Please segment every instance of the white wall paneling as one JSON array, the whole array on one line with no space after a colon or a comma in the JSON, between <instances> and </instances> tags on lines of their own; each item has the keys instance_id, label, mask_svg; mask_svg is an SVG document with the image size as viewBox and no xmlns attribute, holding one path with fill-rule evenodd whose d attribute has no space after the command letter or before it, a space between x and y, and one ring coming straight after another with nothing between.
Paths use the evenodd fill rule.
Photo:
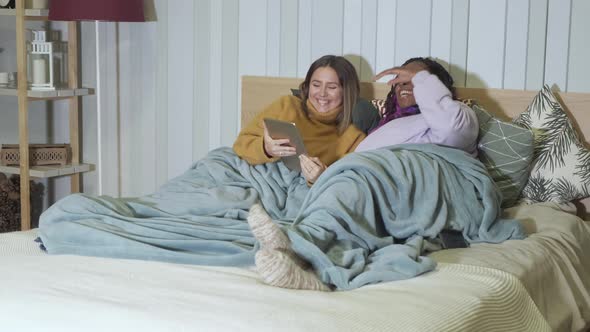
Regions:
<instances>
[{"instance_id":1,"label":"white wall paneling","mask_svg":"<svg viewBox=\"0 0 590 332\"><path fill-rule=\"evenodd\" d=\"M100 102L105 125L101 128L104 193L116 195L134 195L147 194L170 178L181 173L213 148L231 145L239 130L240 75L258 75L304 77L310 64L318 57L327 54L345 55L353 62L363 80L368 80L377 72L416 56L434 56L449 68L458 86L478 86L537 90L544 83L555 84L562 90L589 92L590 58L589 21L590 4L585 0L416 0L219 0L155 0L157 21L152 23L124 24L100 23L99 72L101 76L97 98ZM83 141L92 145L96 132L85 121ZM84 60L83 76L92 81L93 65ZM92 160L94 151L84 145L84 160ZM83 44L94 41L91 29L86 30L89 40L83 39ZM0 123L1 129L11 116L3 114ZM92 98L85 98L84 108L91 108ZM10 107L10 101L0 101L2 107ZM64 129L58 126L51 130L57 132ZM84 113L84 121L93 120Z\"/></svg>"},{"instance_id":2,"label":"white wall paneling","mask_svg":"<svg viewBox=\"0 0 590 332\"><path fill-rule=\"evenodd\" d=\"M299 0L298 15L298 56L297 69L298 77L305 77L308 68L312 61L311 45L312 35L312 0Z\"/></svg>"},{"instance_id":3,"label":"white wall paneling","mask_svg":"<svg viewBox=\"0 0 590 332\"><path fill-rule=\"evenodd\" d=\"M548 0L529 0L528 31L526 73L526 90L533 90L538 89L543 85L545 74L545 59L547 31L547 10Z\"/></svg>"},{"instance_id":4,"label":"white wall paneling","mask_svg":"<svg viewBox=\"0 0 590 332\"><path fill-rule=\"evenodd\" d=\"M280 62L281 26L281 1L274 0L270 0L266 2L267 7L266 14L267 27L266 56L266 76L279 76L280 68Z\"/></svg>"},{"instance_id":5,"label":"white wall paneling","mask_svg":"<svg viewBox=\"0 0 590 332\"><path fill-rule=\"evenodd\" d=\"M97 109L97 94L81 98L80 118L82 123L81 128L83 134L81 137L82 160L87 163L98 165ZM96 27L95 22L81 22L79 29L83 42L79 44L81 61L79 65L84 69L81 73L81 85L87 87L94 87L96 93L97 69L96 62L97 58ZM98 171L82 173L82 182L85 192L92 194L99 194ZM68 187L67 193L70 193Z\"/></svg>"},{"instance_id":6,"label":"white wall paneling","mask_svg":"<svg viewBox=\"0 0 590 332\"><path fill-rule=\"evenodd\" d=\"M362 54L362 38L363 26L362 22L363 4L368 1L356 0L344 0L343 25L343 38L342 53L354 66L357 72L361 72L361 59L360 54ZM375 25L373 21L366 25Z\"/></svg>"},{"instance_id":7,"label":"white wall paneling","mask_svg":"<svg viewBox=\"0 0 590 332\"><path fill-rule=\"evenodd\" d=\"M489 1L485 0L470 0L469 23L468 50L467 67L469 70L466 81L466 86L479 87L502 86L504 69L505 38L506 16L506 0Z\"/></svg>"},{"instance_id":8,"label":"white wall paneling","mask_svg":"<svg viewBox=\"0 0 590 332\"><path fill-rule=\"evenodd\" d=\"M567 91L584 92L590 91L590 65L588 65L590 58L590 39L588 19L588 15L590 12L590 1L586 0L572 0L570 33L569 38L569 50L567 80Z\"/></svg>"},{"instance_id":9,"label":"white wall paneling","mask_svg":"<svg viewBox=\"0 0 590 332\"><path fill-rule=\"evenodd\" d=\"M268 37L267 36L267 0L239 0L238 17L239 34L238 37L238 50L236 56L238 60L238 77L245 75L266 75L266 58L267 54L266 49ZM240 128L240 117L232 119L238 129ZM236 92L238 99L241 97L241 90ZM238 78L238 86L241 87L241 83Z\"/></svg>"},{"instance_id":10,"label":"white wall paneling","mask_svg":"<svg viewBox=\"0 0 590 332\"><path fill-rule=\"evenodd\" d=\"M237 56L239 65L239 75L266 75L266 62L267 28L266 15L267 7L267 0L241 0L239 3L239 47Z\"/></svg>"},{"instance_id":11,"label":"white wall paneling","mask_svg":"<svg viewBox=\"0 0 590 332\"><path fill-rule=\"evenodd\" d=\"M168 178L180 175L192 164L192 142L193 106L196 97L193 93L194 77L189 73L194 73L194 46L195 38L193 25L195 1L190 0L177 0L169 3L167 10L170 18L167 22L168 40L168 84L167 88L168 98L167 112L168 140L167 144L168 160ZM210 94L218 93L218 89L211 89ZM211 4L218 4L216 0Z\"/></svg>"},{"instance_id":12,"label":"white wall paneling","mask_svg":"<svg viewBox=\"0 0 590 332\"><path fill-rule=\"evenodd\" d=\"M220 121L222 111L222 91L226 89L222 89L222 74L223 38L224 38L222 29L223 23L222 13L223 3L219 1L212 1L210 4L210 38L209 53L210 57L209 66L209 83L210 87L209 92L209 124L207 129L209 134L209 149L220 146L221 125ZM199 95L195 95L194 99Z\"/></svg>"},{"instance_id":13,"label":"white wall paneling","mask_svg":"<svg viewBox=\"0 0 590 332\"><path fill-rule=\"evenodd\" d=\"M545 81L555 85L563 91L567 90L567 84L569 41L571 6L571 0L549 0L547 23L545 70Z\"/></svg>"},{"instance_id":14,"label":"white wall paneling","mask_svg":"<svg viewBox=\"0 0 590 332\"><path fill-rule=\"evenodd\" d=\"M505 33L504 74L502 87L508 89L524 89L526 77L526 61L528 26L528 20L524 19L528 17L529 9L529 0L511 0L506 2L506 26Z\"/></svg>"},{"instance_id":15,"label":"white wall paneling","mask_svg":"<svg viewBox=\"0 0 590 332\"><path fill-rule=\"evenodd\" d=\"M280 24L280 69L279 74L283 77L297 77L298 33L298 0L281 0L281 9L280 13L281 17Z\"/></svg>"},{"instance_id":16,"label":"white wall paneling","mask_svg":"<svg viewBox=\"0 0 590 332\"><path fill-rule=\"evenodd\" d=\"M455 82L456 86L461 87L465 86L467 69L466 68L467 64L469 25L469 0L453 0L451 4L452 8L451 41L450 66L449 65L450 72Z\"/></svg>"},{"instance_id":17,"label":"white wall paneling","mask_svg":"<svg viewBox=\"0 0 590 332\"><path fill-rule=\"evenodd\" d=\"M358 73L360 80L370 81L375 74L376 54L377 28L377 22L375 18L377 15L378 4L376 0L363 0L362 3L361 17L359 21L361 22L361 54L360 52L361 59L360 72Z\"/></svg>"},{"instance_id":18,"label":"white wall paneling","mask_svg":"<svg viewBox=\"0 0 590 332\"><path fill-rule=\"evenodd\" d=\"M320 1L312 1L311 22L311 62L307 63L307 68L315 60L324 55L329 54L342 54L343 46L343 24L344 4L343 0L324 0Z\"/></svg>"},{"instance_id":19,"label":"white wall paneling","mask_svg":"<svg viewBox=\"0 0 590 332\"><path fill-rule=\"evenodd\" d=\"M119 83L118 78L117 31L115 23L104 23L100 22L98 27L99 31L99 42L98 61L100 81L98 86L95 85L97 94L96 98L100 99L100 135L101 143L99 147L101 150L101 158L100 165L97 165L97 172L102 172L101 177L102 193L106 195L112 195L117 196L121 194L120 181L120 163L119 159L120 155L119 118ZM82 134L84 137L88 136L87 132Z\"/></svg>"},{"instance_id":20,"label":"white wall paneling","mask_svg":"<svg viewBox=\"0 0 590 332\"><path fill-rule=\"evenodd\" d=\"M193 96L197 97L194 104L192 134L193 160L197 160L206 154L210 148L209 126L210 92L212 87L210 85L210 65L211 31L211 14L210 1L206 0L197 0L195 3L195 11L193 25L195 38L194 49L194 56L195 56L193 77L195 82L193 92Z\"/></svg>"},{"instance_id":21,"label":"white wall paneling","mask_svg":"<svg viewBox=\"0 0 590 332\"><path fill-rule=\"evenodd\" d=\"M157 26L156 32L157 46L155 66L156 76L156 121L154 129L155 148L157 152L155 178L158 185L163 184L168 178L168 138L167 134L168 126L168 53L169 46L168 39L168 0L156 0L155 3Z\"/></svg>"},{"instance_id":22,"label":"white wall paneling","mask_svg":"<svg viewBox=\"0 0 590 332\"><path fill-rule=\"evenodd\" d=\"M120 166L121 190L121 196L133 196L143 193L152 192L157 188L156 174L156 160L159 156L154 148L156 144L154 129L156 125L156 73L154 69L155 59L154 55L157 51L155 38L156 28L155 23L118 23L119 41L119 68L126 68L119 71L120 89L119 87L119 108ZM138 42L142 47L136 47ZM136 79L142 77L141 81Z\"/></svg>"},{"instance_id":23,"label":"white wall paneling","mask_svg":"<svg viewBox=\"0 0 590 332\"><path fill-rule=\"evenodd\" d=\"M376 39L375 74L389 68L395 63L395 50L396 22L395 18L397 15L397 0L378 0L377 4L376 23ZM384 77L379 81L386 82L391 78L389 77Z\"/></svg>"},{"instance_id":24,"label":"white wall paneling","mask_svg":"<svg viewBox=\"0 0 590 332\"><path fill-rule=\"evenodd\" d=\"M401 64L410 58L421 56L430 56L431 26L431 11L432 1L428 0L415 0L413 1L398 1L396 14L395 53L395 64Z\"/></svg>"},{"instance_id":25,"label":"white wall paneling","mask_svg":"<svg viewBox=\"0 0 590 332\"><path fill-rule=\"evenodd\" d=\"M230 146L232 145L238 131L238 121L234 120L239 118L239 77L238 60L239 50L238 46L239 32L236 23L239 19L239 0L224 0L221 15L222 28L221 61L220 80L219 84L216 88L219 92L218 98L221 102L221 108L217 117L212 117L214 120L209 129L214 135L217 134L219 139L214 142L218 145L210 144L210 148L215 148L221 146ZM280 10L276 13L279 17ZM278 71L276 75L280 75Z\"/></svg>"},{"instance_id":26,"label":"white wall paneling","mask_svg":"<svg viewBox=\"0 0 590 332\"><path fill-rule=\"evenodd\" d=\"M432 2L431 19L430 28L431 26L430 55L435 58L448 69L449 69L451 54L452 8L452 0L438 0Z\"/></svg>"}]
</instances>

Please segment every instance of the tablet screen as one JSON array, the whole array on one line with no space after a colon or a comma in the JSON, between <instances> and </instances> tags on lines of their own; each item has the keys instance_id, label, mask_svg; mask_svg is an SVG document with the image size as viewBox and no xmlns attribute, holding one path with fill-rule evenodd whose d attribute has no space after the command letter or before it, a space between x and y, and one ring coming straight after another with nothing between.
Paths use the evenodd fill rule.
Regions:
<instances>
[{"instance_id":1,"label":"tablet screen","mask_svg":"<svg viewBox=\"0 0 590 332\"><path fill-rule=\"evenodd\" d=\"M291 145L296 148L296 155L281 158L282 160L289 169L296 171L301 171L299 158L299 155L307 153L301 136L295 124L295 123L278 120L274 119L266 118L264 120L267 129L270 135L274 139L282 139L286 138L289 139Z\"/></svg>"}]
</instances>

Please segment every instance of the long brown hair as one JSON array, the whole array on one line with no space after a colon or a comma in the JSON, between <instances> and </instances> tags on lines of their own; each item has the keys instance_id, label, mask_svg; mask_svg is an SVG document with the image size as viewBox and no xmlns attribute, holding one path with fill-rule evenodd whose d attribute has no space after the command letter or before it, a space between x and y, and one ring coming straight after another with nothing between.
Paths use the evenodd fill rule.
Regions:
<instances>
[{"instance_id":1,"label":"long brown hair","mask_svg":"<svg viewBox=\"0 0 590 332\"><path fill-rule=\"evenodd\" d=\"M344 57L332 55L326 55L313 62L308 71L305 79L299 86L304 113L308 116L309 112L307 108L307 103L311 79L313 74L318 68L327 67L333 68L339 78L339 83L343 90L343 112L337 117L339 134L341 134L349 127L352 122L352 112L360 92L360 85L357 73L353 65Z\"/></svg>"}]
</instances>

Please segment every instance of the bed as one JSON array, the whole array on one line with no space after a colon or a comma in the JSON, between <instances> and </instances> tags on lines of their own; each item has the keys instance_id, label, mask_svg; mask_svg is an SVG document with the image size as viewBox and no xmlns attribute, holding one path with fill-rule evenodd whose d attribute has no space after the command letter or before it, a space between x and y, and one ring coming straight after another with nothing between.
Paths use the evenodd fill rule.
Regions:
<instances>
[{"instance_id":1,"label":"bed","mask_svg":"<svg viewBox=\"0 0 590 332\"><path fill-rule=\"evenodd\" d=\"M347 331L584 331L590 330L590 259L584 255L590 252L589 200L566 203L549 202L517 205L503 210L503 216L519 219L530 236L524 240L509 240L501 244L474 244L470 248L438 251L429 255L438 263L435 270L410 279L365 286L351 291L333 292L299 291L270 287L262 283L253 268L217 267L148 261L67 255L46 255L35 242L37 230L0 234L0 309L2 330L11 331ZM286 94L300 82L296 78L242 77L242 124L277 97ZM527 107L536 92L459 88L459 95L475 99L496 115L507 118L514 116ZM590 138L590 94L557 94L583 136ZM386 96L387 86L377 83L363 83L361 94L368 99Z\"/></svg>"}]
</instances>

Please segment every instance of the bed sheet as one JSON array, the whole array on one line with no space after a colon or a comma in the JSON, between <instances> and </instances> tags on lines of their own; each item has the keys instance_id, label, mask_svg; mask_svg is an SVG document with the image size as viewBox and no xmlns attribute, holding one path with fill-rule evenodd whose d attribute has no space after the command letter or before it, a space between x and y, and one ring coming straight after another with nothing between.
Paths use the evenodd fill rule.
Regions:
<instances>
[{"instance_id":1,"label":"bed sheet","mask_svg":"<svg viewBox=\"0 0 590 332\"><path fill-rule=\"evenodd\" d=\"M512 240L499 245L477 244L468 249L453 249L430 254L440 263L435 271L411 279L367 286L351 291L329 293L287 290L264 285L253 270L227 267L212 267L141 261L63 255L52 256L42 253L33 241L36 231L0 234L0 311L2 315L2 327L12 331L128 331L132 330L155 331L385 331L499 331L583 331L590 320L590 265L582 252L590 252L590 227L580 219L549 206L521 206L507 212L522 219L528 231L536 233L524 241Z\"/></svg>"}]
</instances>

